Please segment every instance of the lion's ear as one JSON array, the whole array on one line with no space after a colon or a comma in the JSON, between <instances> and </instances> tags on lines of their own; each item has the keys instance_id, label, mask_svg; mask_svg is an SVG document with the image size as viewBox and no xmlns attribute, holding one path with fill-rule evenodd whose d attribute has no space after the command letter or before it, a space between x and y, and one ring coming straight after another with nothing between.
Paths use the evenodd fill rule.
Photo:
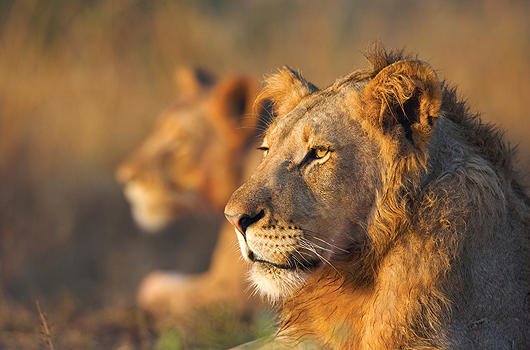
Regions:
<instances>
[{"instance_id":1,"label":"lion's ear","mask_svg":"<svg viewBox=\"0 0 530 350\"><path fill-rule=\"evenodd\" d=\"M177 88L180 95L188 97L194 97L198 95L200 91L209 87L213 85L215 79L213 75L205 70L200 68L192 68L182 66L184 67L179 67L175 70L174 79Z\"/></svg>"},{"instance_id":2,"label":"lion's ear","mask_svg":"<svg viewBox=\"0 0 530 350\"><path fill-rule=\"evenodd\" d=\"M405 139L414 146L421 148L428 142L440 110L441 102L441 88L435 73L429 65L420 61L399 61L381 70L366 87L364 91L364 98L365 114L372 124L381 129L383 133L398 139Z\"/></svg>"},{"instance_id":3,"label":"lion's ear","mask_svg":"<svg viewBox=\"0 0 530 350\"><path fill-rule=\"evenodd\" d=\"M257 99L257 103L267 100L272 102L274 114L281 115L285 115L294 109L304 97L318 90L318 88L309 82L299 73L286 66L284 66L279 72L268 77L265 80L266 86L260 93Z\"/></svg>"},{"instance_id":4,"label":"lion's ear","mask_svg":"<svg viewBox=\"0 0 530 350\"><path fill-rule=\"evenodd\" d=\"M255 127L259 121L257 117L252 114L252 110L253 102L259 90L259 82L252 78L241 76L233 76L221 80L214 88L212 93L211 106L213 115L235 126L242 133L248 132L249 133L253 132Z\"/></svg>"}]
</instances>

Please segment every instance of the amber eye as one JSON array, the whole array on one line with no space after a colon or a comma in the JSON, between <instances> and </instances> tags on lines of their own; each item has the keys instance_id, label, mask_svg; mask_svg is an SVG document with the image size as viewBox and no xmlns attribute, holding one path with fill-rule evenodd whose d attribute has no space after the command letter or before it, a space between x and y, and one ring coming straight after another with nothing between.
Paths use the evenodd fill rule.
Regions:
<instances>
[{"instance_id":1,"label":"amber eye","mask_svg":"<svg viewBox=\"0 0 530 350\"><path fill-rule=\"evenodd\" d=\"M329 152L329 149L314 149L314 154L316 159L321 159L327 156Z\"/></svg>"}]
</instances>

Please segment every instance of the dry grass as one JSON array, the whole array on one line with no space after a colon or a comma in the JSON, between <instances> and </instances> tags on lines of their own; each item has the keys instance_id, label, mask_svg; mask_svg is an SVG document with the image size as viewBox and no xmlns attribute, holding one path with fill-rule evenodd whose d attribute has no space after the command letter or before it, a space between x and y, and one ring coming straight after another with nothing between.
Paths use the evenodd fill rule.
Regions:
<instances>
[{"instance_id":1,"label":"dry grass","mask_svg":"<svg viewBox=\"0 0 530 350\"><path fill-rule=\"evenodd\" d=\"M48 324L47 318L43 313L40 307L40 305L38 301L36 303L41 322L42 323L44 340L47 344L50 350L54 350L53 342L54 344L54 342L51 331L51 327Z\"/></svg>"},{"instance_id":2,"label":"dry grass","mask_svg":"<svg viewBox=\"0 0 530 350\"><path fill-rule=\"evenodd\" d=\"M142 237L129 218L128 208L113 178L113 168L149 130L157 113L175 97L172 77L175 67L184 64L201 65L219 74L241 71L260 77L286 64L299 69L318 86L326 85L357 67L367 66L359 51L372 41L380 39L388 46L409 48L438 68L438 74L458 84L474 106L485 112L484 119L503 125L509 138L520 145L523 164L530 153L530 64L530 4L526 1L430 1L408 0L399 2L338 0L332 3L316 0L295 1L141 0L101 1L19 0L0 2L0 333L0 348L35 348L20 340L23 333L32 337L36 324L27 325L28 319L38 323L39 316L33 305L35 298L46 302L66 349L77 343L79 348L144 348L156 343L160 331L149 321L139 322L133 307L134 288L142 276L154 268L178 268L185 271L199 271L207 266L208 252L199 251L199 245L212 246L219 218L185 220L171 229L181 231L177 238L170 230L157 237ZM204 329L184 329L184 344ZM207 243L197 242L197 232L212 232ZM14 316L19 309L29 310L30 318ZM122 310L113 317L103 311L112 307ZM248 328L240 335L243 339L253 332Z\"/></svg>"}]
</instances>

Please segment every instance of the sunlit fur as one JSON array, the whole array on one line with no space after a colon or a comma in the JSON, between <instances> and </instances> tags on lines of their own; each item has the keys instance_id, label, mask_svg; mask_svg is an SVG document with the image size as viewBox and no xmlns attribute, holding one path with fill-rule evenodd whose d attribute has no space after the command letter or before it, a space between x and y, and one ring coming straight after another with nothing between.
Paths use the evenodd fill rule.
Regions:
<instances>
[{"instance_id":1,"label":"sunlit fur","mask_svg":"<svg viewBox=\"0 0 530 350\"><path fill-rule=\"evenodd\" d=\"M480 120L458 96L456 89L439 80L430 65L400 51L386 51L378 44L366 53L372 68L354 72L326 89L319 90L288 68L266 81L270 84L260 95L272 100L278 116L269 127L264 139L265 157L250 179L234 193L225 210L227 218L246 217L244 239L240 240L244 252L253 259L252 278L261 291L279 300L279 334L276 340L263 348L288 349L295 342L300 349L311 344L327 349L526 349L530 343L530 201L524 192L520 175L514 167L512 150L498 130ZM329 159L322 161L310 155L313 147L325 147L332 149ZM304 271L294 261L302 257L322 262ZM315 253L307 249L300 239L291 239L297 231L306 240L319 247ZM262 259L286 268L272 270L262 269ZM290 83L294 92L287 91Z\"/></svg>"}]
</instances>

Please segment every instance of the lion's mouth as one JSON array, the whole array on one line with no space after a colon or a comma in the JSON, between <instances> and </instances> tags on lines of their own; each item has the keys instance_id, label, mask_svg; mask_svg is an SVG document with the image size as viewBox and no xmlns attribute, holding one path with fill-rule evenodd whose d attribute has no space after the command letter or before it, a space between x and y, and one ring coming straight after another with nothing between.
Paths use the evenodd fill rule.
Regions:
<instances>
[{"instance_id":1,"label":"lion's mouth","mask_svg":"<svg viewBox=\"0 0 530 350\"><path fill-rule=\"evenodd\" d=\"M255 258L254 254L250 251L249 258L255 263L259 263L264 265L268 265L282 270L301 271L307 271L312 270L320 266L321 262L320 260L307 260L302 262L291 258L288 260L288 264L282 264L264 260L257 258Z\"/></svg>"}]
</instances>

